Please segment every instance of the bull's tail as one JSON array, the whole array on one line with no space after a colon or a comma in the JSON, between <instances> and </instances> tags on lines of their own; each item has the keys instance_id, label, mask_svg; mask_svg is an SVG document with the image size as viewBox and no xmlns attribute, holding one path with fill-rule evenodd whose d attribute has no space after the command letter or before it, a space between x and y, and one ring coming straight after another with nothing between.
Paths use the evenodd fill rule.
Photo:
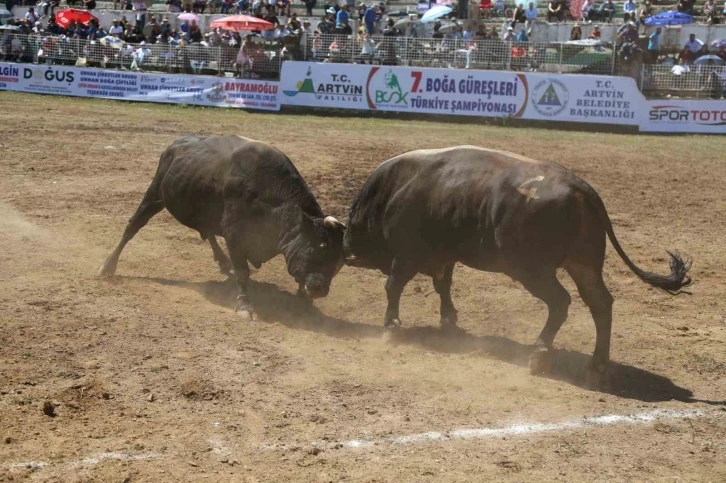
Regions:
<instances>
[{"instance_id":1,"label":"bull's tail","mask_svg":"<svg viewBox=\"0 0 726 483\"><path fill-rule=\"evenodd\" d=\"M643 281L654 287L665 291L672 295L677 295L682 293L682 288L689 286L693 280L687 275L692 265L692 259L687 256L681 256L679 252L666 250L670 258L670 267L671 273L668 275L662 275L645 271L641 269L632 262L623 249L616 238L610 218L602 200L596 192L588 186L588 198L599 217L603 227L606 231L609 239L617 253L629 268Z\"/></svg>"}]
</instances>

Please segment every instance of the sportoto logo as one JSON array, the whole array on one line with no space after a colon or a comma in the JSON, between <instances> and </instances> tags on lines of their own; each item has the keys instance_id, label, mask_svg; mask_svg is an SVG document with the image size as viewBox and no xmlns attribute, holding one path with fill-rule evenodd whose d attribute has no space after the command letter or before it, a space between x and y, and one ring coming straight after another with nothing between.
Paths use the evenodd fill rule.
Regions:
<instances>
[{"instance_id":1,"label":"sportoto logo","mask_svg":"<svg viewBox=\"0 0 726 483\"><path fill-rule=\"evenodd\" d=\"M184 78L180 77L161 77L160 82L165 85L175 85L180 86L184 85L185 81Z\"/></svg>"},{"instance_id":2,"label":"sportoto logo","mask_svg":"<svg viewBox=\"0 0 726 483\"><path fill-rule=\"evenodd\" d=\"M557 115L566 108L569 98L569 94L565 85L560 81L553 79L550 79L539 82L534 88L531 95L532 104L537 112L545 116L552 117Z\"/></svg>"},{"instance_id":3,"label":"sportoto logo","mask_svg":"<svg viewBox=\"0 0 726 483\"><path fill-rule=\"evenodd\" d=\"M660 105L651 107L649 114L649 121L656 123L679 124L687 124L692 123L707 126L726 126L726 110L710 110L688 109L684 107L671 105Z\"/></svg>"}]
</instances>

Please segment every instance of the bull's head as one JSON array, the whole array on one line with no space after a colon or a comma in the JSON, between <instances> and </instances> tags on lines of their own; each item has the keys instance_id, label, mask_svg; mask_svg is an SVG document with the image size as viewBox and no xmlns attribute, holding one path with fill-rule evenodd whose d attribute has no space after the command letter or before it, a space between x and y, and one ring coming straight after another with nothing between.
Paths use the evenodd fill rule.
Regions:
<instances>
[{"instance_id":1,"label":"bull's head","mask_svg":"<svg viewBox=\"0 0 726 483\"><path fill-rule=\"evenodd\" d=\"M300 210L298 216L299 224L294 231L296 235L288 242L284 252L288 271L303 288L306 295L312 298L325 297L328 293L332 279L339 271L344 264L343 243L343 237L346 226L333 217L317 218L311 217Z\"/></svg>"}]
</instances>

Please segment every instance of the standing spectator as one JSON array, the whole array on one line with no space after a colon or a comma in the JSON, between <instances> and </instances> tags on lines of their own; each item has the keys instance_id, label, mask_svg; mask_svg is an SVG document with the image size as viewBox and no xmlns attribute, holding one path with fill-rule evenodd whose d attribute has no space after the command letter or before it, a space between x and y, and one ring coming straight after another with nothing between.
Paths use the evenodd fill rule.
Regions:
<instances>
[{"instance_id":1,"label":"standing spectator","mask_svg":"<svg viewBox=\"0 0 726 483\"><path fill-rule=\"evenodd\" d=\"M582 32L581 27L579 22L576 22L571 30L570 36L570 40L572 41L581 40L582 38Z\"/></svg>"},{"instance_id":2,"label":"standing spectator","mask_svg":"<svg viewBox=\"0 0 726 483\"><path fill-rule=\"evenodd\" d=\"M512 14L512 19L511 24L512 28L515 28L517 23L525 23L527 19L525 9L524 11L523 3L518 3Z\"/></svg>"},{"instance_id":3,"label":"standing spectator","mask_svg":"<svg viewBox=\"0 0 726 483\"><path fill-rule=\"evenodd\" d=\"M526 12L526 17L527 21L526 24L527 28L532 28L536 22L537 12L537 8L535 7L533 2L529 2L527 11Z\"/></svg>"},{"instance_id":4,"label":"standing spectator","mask_svg":"<svg viewBox=\"0 0 726 483\"><path fill-rule=\"evenodd\" d=\"M704 42L696 38L695 34L690 34L689 41L685 44L684 48L681 52L679 57L684 60L685 64L690 64L703 54L705 51L705 46Z\"/></svg>"},{"instance_id":5,"label":"standing spectator","mask_svg":"<svg viewBox=\"0 0 726 483\"><path fill-rule=\"evenodd\" d=\"M606 0L601 6L600 10L600 14L601 20L610 23L612 23L614 15L616 11L616 6L613 0Z\"/></svg>"},{"instance_id":6,"label":"standing spectator","mask_svg":"<svg viewBox=\"0 0 726 483\"><path fill-rule=\"evenodd\" d=\"M89 27L87 31L87 39L90 41L94 41L97 39L98 25L97 21L93 19L91 19L89 23Z\"/></svg>"},{"instance_id":7,"label":"standing spectator","mask_svg":"<svg viewBox=\"0 0 726 483\"><path fill-rule=\"evenodd\" d=\"M550 0L548 6L547 21L551 23L553 18L558 22L564 21L564 17L563 4L560 0Z\"/></svg>"},{"instance_id":8,"label":"standing spectator","mask_svg":"<svg viewBox=\"0 0 726 483\"><path fill-rule=\"evenodd\" d=\"M648 45L647 50L650 59L650 63L655 64L660 54L660 37L662 30L659 26L649 37Z\"/></svg>"},{"instance_id":9,"label":"standing spectator","mask_svg":"<svg viewBox=\"0 0 726 483\"><path fill-rule=\"evenodd\" d=\"M625 24L629 21L636 21L637 19L636 15L637 11L637 6L633 0L628 0L623 4L624 14L623 16Z\"/></svg>"},{"instance_id":10,"label":"standing spectator","mask_svg":"<svg viewBox=\"0 0 726 483\"><path fill-rule=\"evenodd\" d=\"M364 14L363 20L365 25L365 29L368 34L373 35L375 32L375 25L377 18L376 6L372 6L367 8Z\"/></svg>"},{"instance_id":11,"label":"standing spectator","mask_svg":"<svg viewBox=\"0 0 726 483\"><path fill-rule=\"evenodd\" d=\"M136 13L136 23L143 29L146 22L146 13L147 9L146 4L144 0L135 0L133 4L133 9Z\"/></svg>"}]
</instances>

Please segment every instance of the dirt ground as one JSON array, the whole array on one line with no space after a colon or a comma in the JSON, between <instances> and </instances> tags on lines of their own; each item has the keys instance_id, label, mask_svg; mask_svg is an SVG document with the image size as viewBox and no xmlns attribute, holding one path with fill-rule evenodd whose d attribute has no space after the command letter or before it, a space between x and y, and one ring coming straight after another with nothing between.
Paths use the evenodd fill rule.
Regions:
<instances>
[{"instance_id":1,"label":"dirt ground","mask_svg":"<svg viewBox=\"0 0 726 483\"><path fill-rule=\"evenodd\" d=\"M0 93L0 405L0 481L233 481L238 482L603 481L726 481L726 283L726 222L724 137L615 135L395 120L297 116L108 102ZM594 324L568 278L562 278L574 297L569 319L555 341L558 352L553 372L544 377L529 376L526 357L546 318L546 307L505 276L456 267L453 292L463 334L439 332L438 301L430 280L419 276L405 289L400 312L406 329L390 343L383 340L384 278L380 273L345 267L334 281L329 297L317 301L314 315L302 315L294 294L296 287L279 257L253 273L252 293L259 319L245 324L234 314L235 286L220 274L207 244L163 211L124 250L115 279L102 280L95 273L116 243L151 180L161 151L177 137L191 133L236 133L270 142L290 155L328 213L346 221L349 202L379 162L410 149L475 143L561 163L589 181L603 197L625 251L643 268L664 273L668 268L664 248L678 249L694 257L692 295L672 297L640 283L609 246L604 277L615 298L612 354L612 385L605 393L586 390L581 376L594 346ZM691 418L660 418L640 424L560 425L592 416L640 414L656 410L699 411ZM504 428L527 423L552 423L548 430L503 433L477 439L397 437L470 428ZM351 440L375 442L357 448Z\"/></svg>"}]
</instances>

